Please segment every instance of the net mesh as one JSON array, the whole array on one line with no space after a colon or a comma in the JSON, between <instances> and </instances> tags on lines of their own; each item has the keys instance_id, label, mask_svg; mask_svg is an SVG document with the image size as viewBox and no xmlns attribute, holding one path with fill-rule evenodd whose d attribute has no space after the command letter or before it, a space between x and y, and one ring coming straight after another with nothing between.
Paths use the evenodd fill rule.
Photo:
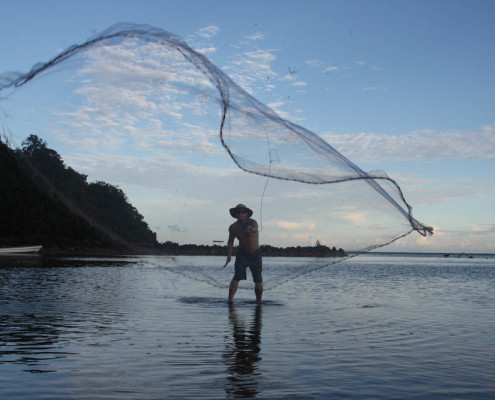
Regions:
<instances>
[{"instance_id":1,"label":"net mesh","mask_svg":"<svg viewBox=\"0 0 495 400\"><path fill-rule=\"evenodd\" d=\"M0 75L0 112L5 141L15 144L31 134L37 134L60 153L67 164L92 179L109 182L122 188L153 228L159 231L158 240L173 240L184 243L208 243L226 240L228 225L232 222L227 209L238 203L245 203L256 211L254 217L262 227L261 242L277 246L293 246L319 243L359 253L393 243L415 231L424 237L433 233L432 228L417 221L398 184L383 172L365 172L316 134L281 117L238 85L202 54L194 50L182 39L164 30L149 26L119 23L78 45L71 46L47 62L35 64L27 73L8 72ZM309 272L331 262L327 261L300 270L297 274Z\"/></svg>"}]
</instances>

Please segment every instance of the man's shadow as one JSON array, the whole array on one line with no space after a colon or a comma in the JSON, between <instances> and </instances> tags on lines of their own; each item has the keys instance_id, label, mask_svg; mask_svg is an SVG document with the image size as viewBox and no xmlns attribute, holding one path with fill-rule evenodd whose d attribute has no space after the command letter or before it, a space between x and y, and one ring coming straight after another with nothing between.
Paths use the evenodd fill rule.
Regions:
<instances>
[{"instance_id":1,"label":"man's shadow","mask_svg":"<svg viewBox=\"0 0 495 400\"><path fill-rule=\"evenodd\" d=\"M226 373L225 392L230 397L246 398L255 397L259 392L259 385L262 377L259 369L261 336L262 316L262 306L257 304L253 310L251 323L247 325L235 307L232 303L229 307L229 321L232 328L232 337L226 336L225 350L223 356L227 369Z\"/></svg>"}]
</instances>

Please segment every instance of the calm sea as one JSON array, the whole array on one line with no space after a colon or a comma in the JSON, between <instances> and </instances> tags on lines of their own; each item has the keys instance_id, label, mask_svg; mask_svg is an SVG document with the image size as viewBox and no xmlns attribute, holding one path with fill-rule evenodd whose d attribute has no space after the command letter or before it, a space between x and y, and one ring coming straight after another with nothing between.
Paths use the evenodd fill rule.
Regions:
<instances>
[{"instance_id":1,"label":"calm sea","mask_svg":"<svg viewBox=\"0 0 495 400\"><path fill-rule=\"evenodd\" d=\"M264 258L266 289L262 306L255 305L251 282L243 282L232 307L226 303L227 287L233 268L223 269L224 257L140 257L84 258L0 257L0 399L212 399L237 398L288 399L495 399L495 256L389 255L368 254L328 266L320 265L321 260L286 258Z\"/></svg>"}]
</instances>

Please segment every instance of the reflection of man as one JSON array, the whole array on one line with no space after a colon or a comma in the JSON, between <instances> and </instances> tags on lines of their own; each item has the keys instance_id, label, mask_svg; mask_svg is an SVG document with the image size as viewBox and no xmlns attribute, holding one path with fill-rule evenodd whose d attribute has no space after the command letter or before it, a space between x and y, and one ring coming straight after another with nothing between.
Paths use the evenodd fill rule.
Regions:
<instances>
[{"instance_id":1,"label":"reflection of man","mask_svg":"<svg viewBox=\"0 0 495 400\"><path fill-rule=\"evenodd\" d=\"M245 326L244 322L239 316L237 311L232 304L229 309L229 319L233 328L233 345L227 342L225 356L228 368L227 381L225 388L226 394L230 397L252 398L258 394L261 375L258 369L258 362L262 359L259 355L261 339L262 311L262 307L258 304L255 308L251 325Z\"/></svg>"},{"instance_id":2,"label":"reflection of man","mask_svg":"<svg viewBox=\"0 0 495 400\"><path fill-rule=\"evenodd\" d=\"M227 260L223 268L230 262L233 250L234 239L238 238L239 244L236 255L234 276L230 284L228 302L232 303L235 294L237 290L239 281L246 279L246 268L250 268L255 286L256 301L260 304L263 290L262 269L262 260L261 251L259 245L259 234L257 222L251 218L253 211L242 204L239 204L235 207L230 209L230 213L232 217L238 220L229 227L228 250Z\"/></svg>"}]
</instances>

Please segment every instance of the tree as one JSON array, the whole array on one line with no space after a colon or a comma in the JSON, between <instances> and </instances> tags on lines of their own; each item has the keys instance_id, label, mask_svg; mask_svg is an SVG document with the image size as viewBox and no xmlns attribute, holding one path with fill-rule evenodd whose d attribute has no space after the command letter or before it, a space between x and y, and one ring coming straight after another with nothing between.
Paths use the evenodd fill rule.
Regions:
<instances>
[{"instance_id":1,"label":"tree","mask_svg":"<svg viewBox=\"0 0 495 400\"><path fill-rule=\"evenodd\" d=\"M45 184L47 190L69 207L72 207L75 213L77 208L87 217L89 221L93 221L128 242L136 244L156 244L156 234L150 230L142 215L130 204L126 195L119 187L100 181L92 183L87 183L87 175L81 174L70 167L66 166L61 156L54 150L48 148L47 143L36 135L31 135L22 142L22 149L19 153L29 162L35 174L39 174L50 183Z\"/></svg>"}]
</instances>

